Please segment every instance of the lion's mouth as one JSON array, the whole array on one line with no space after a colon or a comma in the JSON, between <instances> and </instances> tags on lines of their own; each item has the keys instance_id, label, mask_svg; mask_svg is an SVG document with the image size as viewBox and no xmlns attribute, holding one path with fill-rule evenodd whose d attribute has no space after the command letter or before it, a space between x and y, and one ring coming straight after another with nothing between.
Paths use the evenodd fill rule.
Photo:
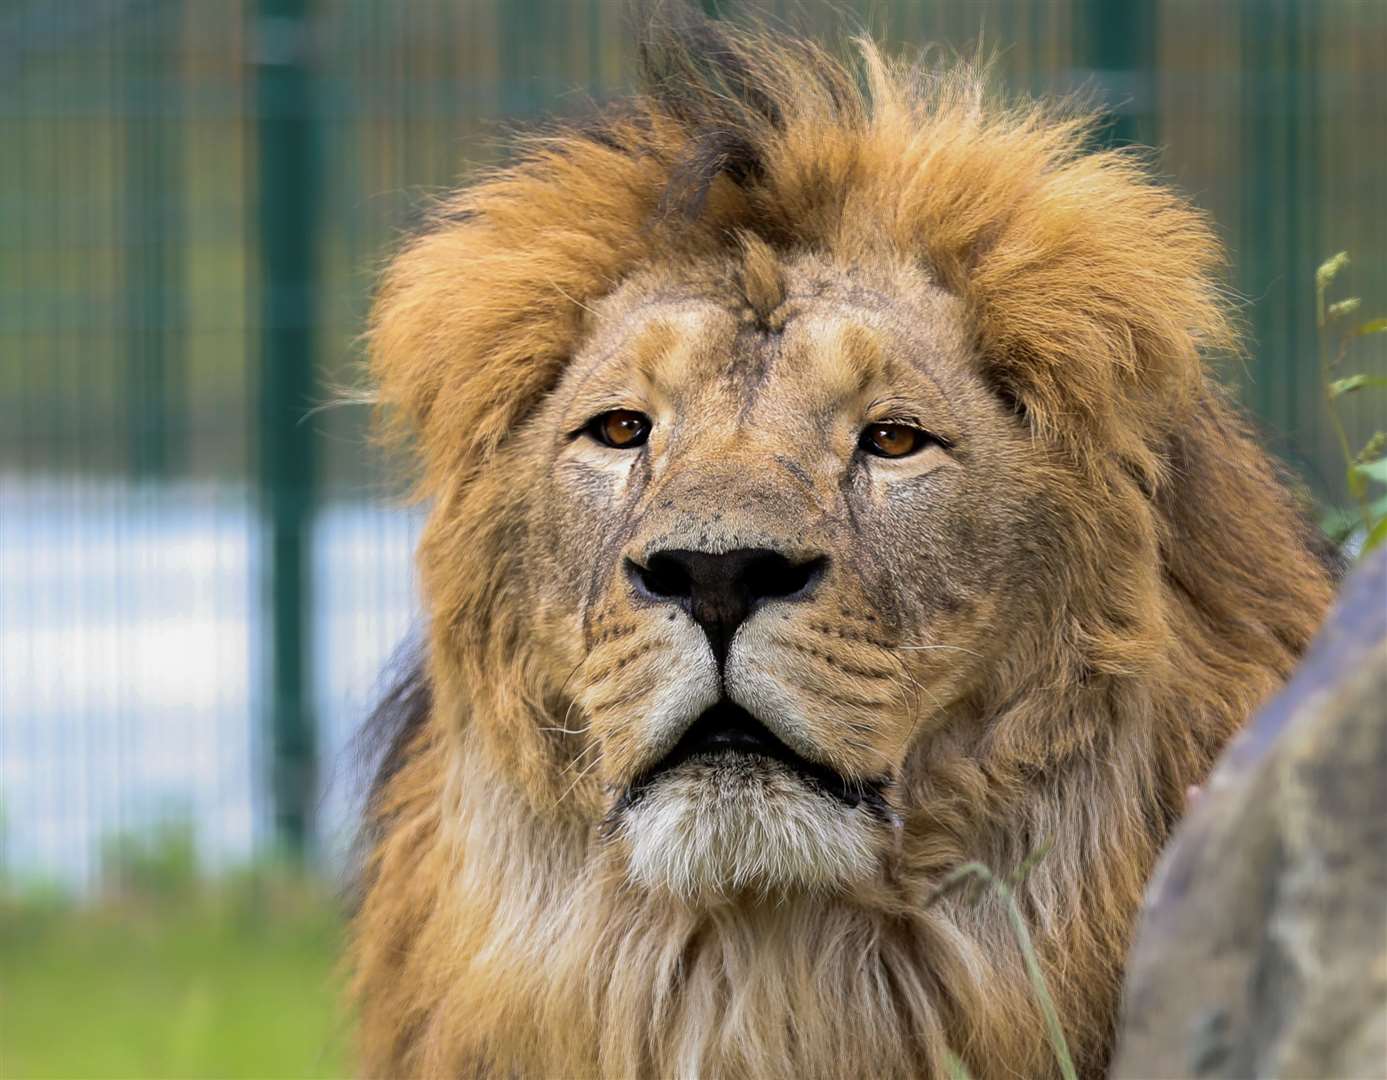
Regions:
<instances>
[{"instance_id":1,"label":"lion's mouth","mask_svg":"<svg viewBox=\"0 0 1387 1080\"><path fill-rule=\"evenodd\" d=\"M887 821L891 816L884 794L885 780L847 778L826 765L808 760L788 746L745 709L725 698L709 708L694 722L670 751L629 785L614 810L618 812L634 804L660 778L691 760L735 756L778 763L813 790L852 807L860 807Z\"/></svg>"}]
</instances>

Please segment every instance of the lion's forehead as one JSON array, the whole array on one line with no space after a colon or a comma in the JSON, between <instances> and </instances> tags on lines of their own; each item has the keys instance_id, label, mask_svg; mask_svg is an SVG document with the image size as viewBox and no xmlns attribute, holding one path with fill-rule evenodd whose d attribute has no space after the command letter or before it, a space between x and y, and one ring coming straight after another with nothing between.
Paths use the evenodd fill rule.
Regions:
<instances>
[{"instance_id":1,"label":"lion's forehead","mask_svg":"<svg viewBox=\"0 0 1387 1080\"><path fill-rule=\"evenodd\" d=\"M698 419L710 423L747 419L752 408L767 407L783 422L821 423L836 406L865 404L857 398L881 387L923 394L946 409L948 397L970 390L964 375L969 369L961 306L954 297L927 283L911 282L892 292L883 284L863 284L848 273L790 267L786 287L771 311L751 311L734 273L672 283L657 276L636 277L595 310L594 329L572 365L568 379L577 411L603 395L637 390L678 410L696 408Z\"/></svg>"}]
</instances>

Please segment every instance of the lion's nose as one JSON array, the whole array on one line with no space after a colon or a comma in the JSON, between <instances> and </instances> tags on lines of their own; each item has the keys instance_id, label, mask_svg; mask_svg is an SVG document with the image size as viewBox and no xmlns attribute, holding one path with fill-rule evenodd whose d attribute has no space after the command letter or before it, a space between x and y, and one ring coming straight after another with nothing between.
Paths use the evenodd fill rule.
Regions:
<instances>
[{"instance_id":1,"label":"lion's nose","mask_svg":"<svg viewBox=\"0 0 1387 1080\"><path fill-rule=\"evenodd\" d=\"M709 640L718 663L722 665L736 628L765 603L774 600L796 601L808 598L827 566L826 556L794 560L772 549L756 548L714 553L677 549L654 552L644 565L628 559L625 567L638 594L650 599L679 605L701 626Z\"/></svg>"}]
</instances>

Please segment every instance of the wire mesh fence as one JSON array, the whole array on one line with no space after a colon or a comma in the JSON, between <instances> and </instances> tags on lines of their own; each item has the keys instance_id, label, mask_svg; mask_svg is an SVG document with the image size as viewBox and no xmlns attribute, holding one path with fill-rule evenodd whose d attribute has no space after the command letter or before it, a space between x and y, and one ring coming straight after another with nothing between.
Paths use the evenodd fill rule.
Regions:
<instances>
[{"instance_id":1,"label":"wire mesh fence","mask_svg":"<svg viewBox=\"0 0 1387 1080\"><path fill-rule=\"evenodd\" d=\"M330 863L342 849L358 784L349 737L370 703L377 671L417 613L409 557L419 517L400 506L397 471L370 447L362 408L319 408L357 379L359 334L375 268L438 191L503 158L505 129L543 112L579 112L630 87L633 66L621 0L258 0L9 1L0 5L0 714L0 864L7 873L95 888L113 840L184 820L211 870L287 846ZM931 43L967 54L995 51L998 80L1025 93L1087 92L1110 113L1109 139L1158 146L1160 170L1208 209L1228 243L1254 349L1229 378L1262 421L1273 446L1324 499L1338 498L1342 469L1323 417L1315 355L1313 271L1329 252L1353 252L1353 291L1387 304L1387 240L1381 138L1386 118L1387 5L1349 0L1159 0L948 0L790 5L722 3L830 35L861 25L900 50ZM1349 404L1349 426L1365 437L1378 422L1371 401Z\"/></svg>"}]
</instances>

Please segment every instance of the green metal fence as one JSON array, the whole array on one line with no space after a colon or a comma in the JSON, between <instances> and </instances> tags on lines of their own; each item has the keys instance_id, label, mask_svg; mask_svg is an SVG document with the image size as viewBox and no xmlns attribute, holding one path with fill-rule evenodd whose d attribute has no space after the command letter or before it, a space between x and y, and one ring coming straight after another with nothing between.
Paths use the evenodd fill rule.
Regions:
<instances>
[{"instance_id":1,"label":"green metal fence","mask_svg":"<svg viewBox=\"0 0 1387 1080\"><path fill-rule=\"evenodd\" d=\"M357 339L375 268L433 194L502 156L507 125L621 93L632 76L621 0L8 0L0 4L0 792L3 859L11 872L98 882L105 839L187 815L209 864L248 857L276 843L304 852L331 850L355 782L343 748L369 697L375 668L410 622L408 551L417 522L397 507L391 469L370 450L360 409L312 410L356 379ZM1383 134L1387 127L1387 5L1376 0L941 0L774 4L722 1L721 12L748 11L832 35L863 25L894 48L996 49L998 77L1024 93L1063 93L1086 87L1111 115L1107 139L1156 145L1162 172L1210 211L1227 241L1253 347L1247 364L1229 373L1275 447L1325 500L1341 498L1342 465L1325 423L1314 359L1313 270L1329 252L1351 250L1350 290L1387 310L1387 218ZM1345 405L1350 428L1364 439L1381 421L1368 397ZM1360 367L1384 362L1366 343Z\"/></svg>"}]
</instances>

